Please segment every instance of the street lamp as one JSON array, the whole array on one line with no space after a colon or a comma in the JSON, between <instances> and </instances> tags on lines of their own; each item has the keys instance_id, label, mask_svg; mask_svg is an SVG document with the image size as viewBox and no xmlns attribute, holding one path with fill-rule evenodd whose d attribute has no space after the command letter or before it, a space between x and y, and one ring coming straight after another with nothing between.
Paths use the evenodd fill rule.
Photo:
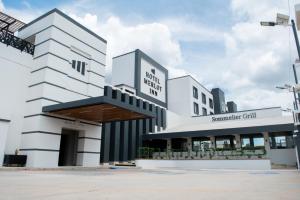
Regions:
<instances>
[{"instance_id":1,"label":"street lamp","mask_svg":"<svg viewBox=\"0 0 300 200\"><path fill-rule=\"evenodd\" d=\"M296 27L295 23L293 19L291 19L291 24L289 24L289 16L287 15L282 14L278 13L276 18L276 22L269 22L263 21L265 22L260 22L261 26L274 26L278 25L287 26L292 26L294 36L297 49L298 57L299 61L300 59L300 48L298 36ZM293 63L293 69L295 81L296 84L298 84L298 80L295 66ZM298 92L298 99L300 103L300 95Z\"/></svg>"},{"instance_id":2,"label":"street lamp","mask_svg":"<svg viewBox=\"0 0 300 200\"><path fill-rule=\"evenodd\" d=\"M290 85L286 84L283 86L276 86L277 89L286 90L290 91L288 92L293 92L294 98L294 109L297 110L298 110L298 105L297 101L296 92L299 92L300 90L300 85L298 84L294 85L296 86L292 86Z\"/></svg>"}]
</instances>

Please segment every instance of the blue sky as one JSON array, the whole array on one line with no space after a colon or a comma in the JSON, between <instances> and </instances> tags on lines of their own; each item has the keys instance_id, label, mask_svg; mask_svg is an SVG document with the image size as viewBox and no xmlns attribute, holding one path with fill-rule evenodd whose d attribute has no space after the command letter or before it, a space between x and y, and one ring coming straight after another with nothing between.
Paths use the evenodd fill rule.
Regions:
<instances>
[{"instance_id":1,"label":"blue sky","mask_svg":"<svg viewBox=\"0 0 300 200\"><path fill-rule=\"evenodd\" d=\"M190 74L210 89L214 87L221 87L226 93L226 100L233 100L237 102L239 109L247 109L273 106L292 107L292 95L287 92L275 90L275 86L293 82L291 66L296 57L294 43L289 28L283 28L277 27L272 29L259 26L259 20L274 20L277 12L294 15L294 4L299 2L299 0L284 0L191 0L155 0L151 1L133 0L68 0L62 1L54 0L50 1L28 0L0 0L0 8L23 21L27 22L56 7L69 15L101 36L108 40L107 73L109 78L111 67L111 57L139 48L145 52L169 69L171 77Z\"/></svg>"}]
</instances>

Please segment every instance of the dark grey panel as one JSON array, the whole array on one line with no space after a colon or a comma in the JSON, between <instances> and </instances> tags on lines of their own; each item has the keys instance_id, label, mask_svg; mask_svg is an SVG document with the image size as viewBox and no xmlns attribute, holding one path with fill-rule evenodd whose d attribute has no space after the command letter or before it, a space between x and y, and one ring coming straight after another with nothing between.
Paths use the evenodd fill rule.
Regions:
<instances>
[{"instance_id":1,"label":"dark grey panel","mask_svg":"<svg viewBox=\"0 0 300 200\"><path fill-rule=\"evenodd\" d=\"M161 125L162 127L161 122L161 108L157 106L156 107L156 124L159 132L161 129Z\"/></svg>"},{"instance_id":2,"label":"dark grey panel","mask_svg":"<svg viewBox=\"0 0 300 200\"><path fill-rule=\"evenodd\" d=\"M107 163L109 162L110 148L110 139L111 127L111 123L107 123L103 124L102 132L101 145L101 162L103 163Z\"/></svg>"},{"instance_id":3,"label":"dark grey panel","mask_svg":"<svg viewBox=\"0 0 300 200\"><path fill-rule=\"evenodd\" d=\"M143 120L141 119L136 121L137 122L136 131L136 155L139 155L137 154L140 146L141 147L142 147L142 143L143 127Z\"/></svg>"},{"instance_id":4,"label":"dark grey panel","mask_svg":"<svg viewBox=\"0 0 300 200\"><path fill-rule=\"evenodd\" d=\"M161 126L162 124L163 129L166 129L166 110L164 109L160 110L162 111L162 118L161 116L162 121L161 124L162 122Z\"/></svg>"},{"instance_id":5,"label":"dark grey panel","mask_svg":"<svg viewBox=\"0 0 300 200\"><path fill-rule=\"evenodd\" d=\"M59 152L59 150L53 149L47 149L33 148L28 148L24 149L20 149L20 151L40 151L55 152Z\"/></svg>"},{"instance_id":6,"label":"dark grey panel","mask_svg":"<svg viewBox=\"0 0 300 200\"><path fill-rule=\"evenodd\" d=\"M23 132L21 133L25 135L26 134L37 134L35 133L43 134L47 134L52 135L61 136L61 133L57 133L44 131L26 131L28 132Z\"/></svg>"},{"instance_id":7,"label":"dark grey panel","mask_svg":"<svg viewBox=\"0 0 300 200\"><path fill-rule=\"evenodd\" d=\"M292 123L290 124L271 125L265 126L247 127L233 128L223 129L203 130L196 131L178 132L169 133L157 134L151 134L145 135L143 136L143 140L154 139L160 139L175 138L196 137L217 136L223 135L244 134L258 133L265 132L272 132L289 131L293 131L294 129L294 124Z\"/></svg>"},{"instance_id":8,"label":"dark grey panel","mask_svg":"<svg viewBox=\"0 0 300 200\"><path fill-rule=\"evenodd\" d=\"M136 151L136 120L132 120L130 121L129 122L129 130L128 147L128 160L133 160L135 159Z\"/></svg>"},{"instance_id":9,"label":"dark grey panel","mask_svg":"<svg viewBox=\"0 0 300 200\"><path fill-rule=\"evenodd\" d=\"M10 122L10 120L6 119L1 119L0 117L0 121L3 122Z\"/></svg>"},{"instance_id":10,"label":"dark grey panel","mask_svg":"<svg viewBox=\"0 0 300 200\"><path fill-rule=\"evenodd\" d=\"M123 123L122 121L121 135L120 144L121 142L120 149L120 161L128 161L128 147L129 131L129 123L128 121L124 121Z\"/></svg>"},{"instance_id":11,"label":"dark grey panel","mask_svg":"<svg viewBox=\"0 0 300 200\"><path fill-rule=\"evenodd\" d=\"M297 148L298 158L298 163L300 163L300 135L299 134L295 137L294 141L295 139L295 144ZM299 166L298 167L299 169Z\"/></svg>"},{"instance_id":12,"label":"dark grey panel","mask_svg":"<svg viewBox=\"0 0 300 200\"><path fill-rule=\"evenodd\" d=\"M111 125L111 130L110 147L110 156L109 160L112 162L115 161L119 161L120 141L120 122L112 122Z\"/></svg>"}]
</instances>

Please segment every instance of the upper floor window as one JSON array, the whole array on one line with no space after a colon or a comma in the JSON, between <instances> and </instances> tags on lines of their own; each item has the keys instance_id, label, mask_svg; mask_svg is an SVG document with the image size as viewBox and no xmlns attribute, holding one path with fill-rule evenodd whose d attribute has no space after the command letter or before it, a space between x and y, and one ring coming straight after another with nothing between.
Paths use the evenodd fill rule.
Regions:
<instances>
[{"instance_id":1,"label":"upper floor window","mask_svg":"<svg viewBox=\"0 0 300 200\"><path fill-rule=\"evenodd\" d=\"M209 104L210 108L213 108L213 100L209 98Z\"/></svg>"},{"instance_id":2,"label":"upper floor window","mask_svg":"<svg viewBox=\"0 0 300 200\"><path fill-rule=\"evenodd\" d=\"M202 115L207 115L207 109L203 107L202 110Z\"/></svg>"},{"instance_id":3,"label":"upper floor window","mask_svg":"<svg viewBox=\"0 0 300 200\"><path fill-rule=\"evenodd\" d=\"M198 99L198 89L197 88L193 86L193 97L197 99Z\"/></svg>"},{"instance_id":4,"label":"upper floor window","mask_svg":"<svg viewBox=\"0 0 300 200\"><path fill-rule=\"evenodd\" d=\"M194 114L199 115L199 108L198 104L194 102Z\"/></svg>"},{"instance_id":5,"label":"upper floor window","mask_svg":"<svg viewBox=\"0 0 300 200\"><path fill-rule=\"evenodd\" d=\"M73 60L72 61L72 68L76 70L83 75L85 75L85 73L86 63L84 62Z\"/></svg>"},{"instance_id":6,"label":"upper floor window","mask_svg":"<svg viewBox=\"0 0 300 200\"><path fill-rule=\"evenodd\" d=\"M202 94L202 103L205 104L206 104L206 96L203 92Z\"/></svg>"}]
</instances>

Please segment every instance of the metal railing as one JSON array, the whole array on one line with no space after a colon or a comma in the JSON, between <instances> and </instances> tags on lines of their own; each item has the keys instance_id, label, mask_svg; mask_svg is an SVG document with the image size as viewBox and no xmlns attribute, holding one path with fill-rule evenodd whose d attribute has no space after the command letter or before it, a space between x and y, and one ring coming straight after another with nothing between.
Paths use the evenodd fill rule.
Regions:
<instances>
[{"instance_id":1,"label":"metal railing","mask_svg":"<svg viewBox=\"0 0 300 200\"><path fill-rule=\"evenodd\" d=\"M4 29L0 30L0 42L4 43L5 44L13 47L20 50L30 54L33 55L34 53L35 46L31 43L24 40L15 36L11 33Z\"/></svg>"}]
</instances>

